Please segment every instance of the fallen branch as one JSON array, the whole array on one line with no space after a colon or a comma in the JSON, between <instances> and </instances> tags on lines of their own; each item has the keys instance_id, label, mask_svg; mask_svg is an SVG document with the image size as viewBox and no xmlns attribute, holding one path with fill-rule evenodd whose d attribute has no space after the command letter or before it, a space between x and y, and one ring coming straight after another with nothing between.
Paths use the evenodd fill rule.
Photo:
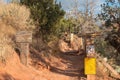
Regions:
<instances>
[{"instance_id":1,"label":"fallen branch","mask_svg":"<svg viewBox=\"0 0 120 80\"><path fill-rule=\"evenodd\" d=\"M111 72L112 72L113 75L112 76L116 78L120 79L120 76L118 72L114 70L114 68L104 61L100 56L96 54L96 56L101 63Z\"/></svg>"}]
</instances>

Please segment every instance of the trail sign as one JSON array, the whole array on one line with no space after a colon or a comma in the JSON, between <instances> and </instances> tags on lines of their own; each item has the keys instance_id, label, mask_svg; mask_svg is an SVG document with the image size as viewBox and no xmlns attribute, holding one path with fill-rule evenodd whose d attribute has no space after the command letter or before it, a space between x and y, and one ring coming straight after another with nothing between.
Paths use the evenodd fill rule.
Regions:
<instances>
[{"instance_id":1,"label":"trail sign","mask_svg":"<svg viewBox=\"0 0 120 80\"><path fill-rule=\"evenodd\" d=\"M16 42L18 42L23 43L21 42L26 43L24 42L31 43L32 41L32 32L30 31L21 31L17 33L16 36Z\"/></svg>"},{"instance_id":2,"label":"trail sign","mask_svg":"<svg viewBox=\"0 0 120 80\"><path fill-rule=\"evenodd\" d=\"M96 57L94 56L95 52L95 48L94 45L90 44L92 45L87 45L86 48L86 53L87 57Z\"/></svg>"},{"instance_id":3,"label":"trail sign","mask_svg":"<svg viewBox=\"0 0 120 80\"><path fill-rule=\"evenodd\" d=\"M96 80L95 77L96 79L95 75L96 77L96 64L95 51L94 40L95 36L98 36L100 34L87 33L83 36L84 38L84 49L85 47L86 58L84 60L85 65L84 66L85 71L84 72L87 76L87 80Z\"/></svg>"},{"instance_id":4,"label":"trail sign","mask_svg":"<svg viewBox=\"0 0 120 80\"><path fill-rule=\"evenodd\" d=\"M85 66L84 64L85 68L85 74L89 75L90 73L90 75L95 74L96 74L96 59L94 58L85 58Z\"/></svg>"},{"instance_id":5,"label":"trail sign","mask_svg":"<svg viewBox=\"0 0 120 80\"><path fill-rule=\"evenodd\" d=\"M28 31L21 31L17 33L16 36L16 42L19 43L19 46L21 50L20 49L21 53L20 51L20 57L21 63L23 63L25 65L29 64L28 63L29 49L29 43L33 42L32 41L32 32Z\"/></svg>"}]
</instances>

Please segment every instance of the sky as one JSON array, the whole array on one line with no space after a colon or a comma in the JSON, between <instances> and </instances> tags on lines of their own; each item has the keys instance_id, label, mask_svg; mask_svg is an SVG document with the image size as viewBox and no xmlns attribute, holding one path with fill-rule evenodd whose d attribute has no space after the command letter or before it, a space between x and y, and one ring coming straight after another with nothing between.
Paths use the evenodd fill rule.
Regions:
<instances>
[{"instance_id":1,"label":"sky","mask_svg":"<svg viewBox=\"0 0 120 80\"><path fill-rule=\"evenodd\" d=\"M74 3L74 0L58 0L56 1L61 2L62 6L62 8L66 11L67 11L71 10ZM99 13L101 9L100 5L104 3L106 1L104 0L95 0L96 2L96 4L95 13ZM85 0L78 0L78 3L79 5L83 3L82 2Z\"/></svg>"},{"instance_id":2,"label":"sky","mask_svg":"<svg viewBox=\"0 0 120 80\"><path fill-rule=\"evenodd\" d=\"M62 8L66 11L67 11L71 10L73 5L74 5L74 0L57 0L57 2L61 2L62 6ZM95 12L96 14L100 12L101 8L100 5L104 3L106 1L104 0L94 0L96 1L96 5ZM78 4L82 4L82 1L85 1L83 0L78 0ZM11 0L4 0L5 2L9 2ZM81 9L82 9L82 8L81 7Z\"/></svg>"}]
</instances>

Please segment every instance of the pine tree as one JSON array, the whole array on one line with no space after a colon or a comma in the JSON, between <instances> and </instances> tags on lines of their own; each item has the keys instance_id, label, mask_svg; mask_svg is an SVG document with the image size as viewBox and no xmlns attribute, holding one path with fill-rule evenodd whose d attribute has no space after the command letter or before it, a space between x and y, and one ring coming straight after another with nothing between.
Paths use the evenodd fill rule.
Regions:
<instances>
[{"instance_id":1,"label":"pine tree","mask_svg":"<svg viewBox=\"0 0 120 80\"><path fill-rule=\"evenodd\" d=\"M40 33L46 35L48 35L54 33L54 32L56 29L56 27L55 27L60 21L64 16L65 12L61 9L61 5L60 3L58 4L57 5L56 1L52 0L21 0L20 3L25 5L29 7L31 12L31 19L32 17L34 21L37 27L37 29L36 27L37 33L35 34L40 35Z\"/></svg>"}]
</instances>

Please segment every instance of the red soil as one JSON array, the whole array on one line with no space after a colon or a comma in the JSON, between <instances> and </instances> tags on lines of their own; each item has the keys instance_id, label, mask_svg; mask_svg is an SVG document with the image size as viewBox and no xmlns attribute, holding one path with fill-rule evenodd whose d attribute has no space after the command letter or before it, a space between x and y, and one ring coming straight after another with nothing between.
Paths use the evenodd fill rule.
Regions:
<instances>
[{"instance_id":1,"label":"red soil","mask_svg":"<svg viewBox=\"0 0 120 80\"><path fill-rule=\"evenodd\" d=\"M12 56L12 58L7 59L6 64L0 63L0 80L68 80L70 79L66 76L59 74L57 74L53 73L46 69L40 70L39 71L30 66L25 66L21 64L19 58L15 52L14 52Z\"/></svg>"}]
</instances>

